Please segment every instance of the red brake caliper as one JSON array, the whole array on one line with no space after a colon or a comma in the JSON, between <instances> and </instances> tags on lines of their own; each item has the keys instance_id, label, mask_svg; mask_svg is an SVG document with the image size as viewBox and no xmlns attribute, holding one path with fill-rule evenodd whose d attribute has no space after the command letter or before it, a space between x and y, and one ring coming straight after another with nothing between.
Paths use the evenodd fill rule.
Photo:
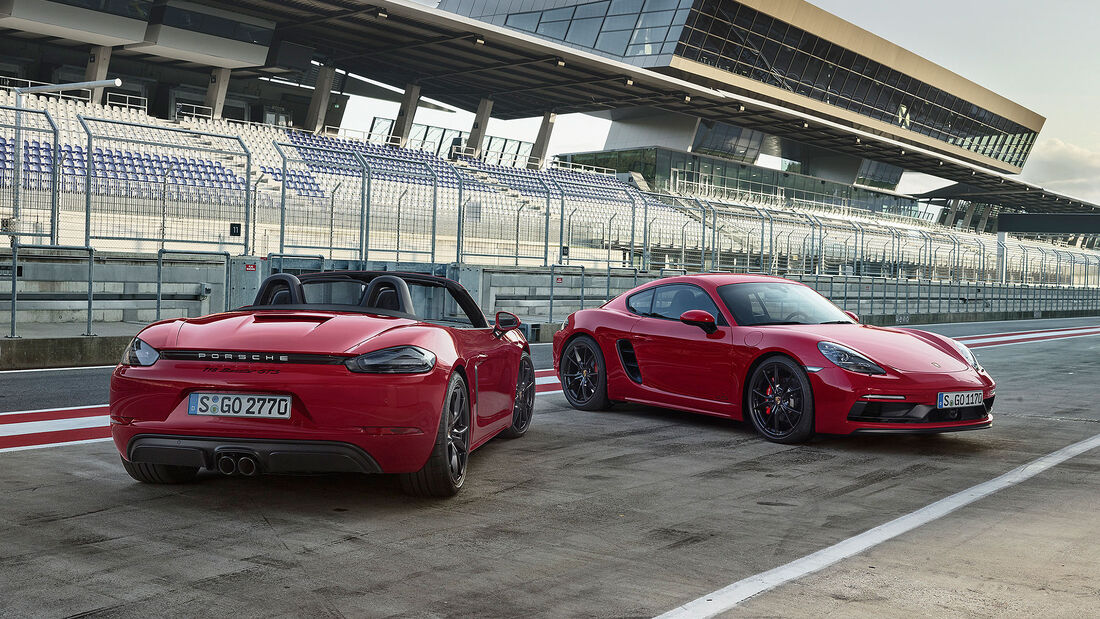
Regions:
<instances>
[{"instance_id":1,"label":"red brake caliper","mask_svg":"<svg viewBox=\"0 0 1100 619\"><path fill-rule=\"evenodd\" d=\"M768 386L765 393L769 397L767 401L769 402L771 401L770 397L772 392L771 386ZM770 415L772 410L770 402L766 407L765 411L765 415Z\"/></svg>"}]
</instances>

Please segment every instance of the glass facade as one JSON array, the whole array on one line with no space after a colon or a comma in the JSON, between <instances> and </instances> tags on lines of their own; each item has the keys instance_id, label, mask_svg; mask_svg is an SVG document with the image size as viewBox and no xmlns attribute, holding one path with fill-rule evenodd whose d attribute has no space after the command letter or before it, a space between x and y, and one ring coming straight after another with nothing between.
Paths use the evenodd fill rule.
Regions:
<instances>
[{"instance_id":1,"label":"glass facade","mask_svg":"<svg viewBox=\"0 0 1100 619\"><path fill-rule=\"evenodd\" d=\"M640 173L655 191L677 191L687 185L694 189L702 186L712 189L780 197L795 203L857 208L870 211L913 217L920 216L920 205L916 200L782 170L778 170L709 156L655 147L562 155L562 159L575 163Z\"/></svg>"},{"instance_id":2,"label":"glass facade","mask_svg":"<svg viewBox=\"0 0 1100 619\"><path fill-rule=\"evenodd\" d=\"M458 140L464 146L470 132L420 124L414 124L410 132L409 139L414 148L431 152L443 158L449 157L452 145ZM494 136L487 136L483 150L483 159L489 164L509 166L525 165L534 143ZM395 120L376 116L372 121L369 133L372 140L384 142L390 136Z\"/></svg>"},{"instance_id":3,"label":"glass facade","mask_svg":"<svg viewBox=\"0 0 1100 619\"><path fill-rule=\"evenodd\" d=\"M862 161L855 183L862 185L890 190L895 190L902 176L903 168L885 163L866 159Z\"/></svg>"},{"instance_id":4,"label":"glass facade","mask_svg":"<svg viewBox=\"0 0 1100 619\"><path fill-rule=\"evenodd\" d=\"M570 44L622 57L672 55L676 48L694 0L604 0L551 9L513 13L505 17L506 26Z\"/></svg>"},{"instance_id":5,"label":"glass facade","mask_svg":"<svg viewBox=\"0 0 1100 619\"><path fill-rule=\"evenodd\" d=\"M714 121L701 121L697 130L692 148L692 152L712 154L746 163L756 162L765 134L758 131L747 129L726 123Z\"/></svg>"},{"instance_id":6,"label":"glass facade","mask_svg":"<svg viewBox=\"0 0 1100 619\"><path fill-rule=\"evenodd\" d=\"M1035 132L934 87L760 12L729 0L700 0L691 11L676 55L681 56L914 131L979 154L1019 167L1025 162L1036 137Z\"/></svg>"}]
</instances>

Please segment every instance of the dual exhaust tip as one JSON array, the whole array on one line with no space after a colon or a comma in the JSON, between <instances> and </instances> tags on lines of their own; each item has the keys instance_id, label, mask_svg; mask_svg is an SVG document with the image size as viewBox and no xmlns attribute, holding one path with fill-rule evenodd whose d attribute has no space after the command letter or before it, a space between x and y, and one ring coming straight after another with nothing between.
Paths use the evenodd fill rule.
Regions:
<instances>
[{"instance_id":1,"label":"dual exhaust tip","mask_svg":"<svg viewBox=\"0 0 1100 619\"><path fill-rule=\"evenodd\" d=\"M217 470L224 475L229 475L240 474L244 476L254 476L258 473L259 469L257 462L253 457L246 455L237 456L227 455L221 455L217 461Z\"/></svg>"}]
</instances>

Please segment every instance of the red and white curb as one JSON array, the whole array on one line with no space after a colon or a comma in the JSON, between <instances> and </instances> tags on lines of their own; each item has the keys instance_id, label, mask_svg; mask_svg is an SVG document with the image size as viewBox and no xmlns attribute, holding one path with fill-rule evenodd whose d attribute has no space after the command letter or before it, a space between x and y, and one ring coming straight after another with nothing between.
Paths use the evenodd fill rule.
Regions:
<instances>
[{"instance_id":1,"label":"red and white curb","mask_svg":"<svg viewBox=\"0 0 1100 619\"><path fill-rule=\"evenodd\" d=\"M4 452L110 440L110 433L108 409L106 405L35 410L0 413L0 453Z\"/></svg>"},{"instance_id":2,"label":"red and white curb","mask_svg":"<svg viewBox=\"0 0 1100 619\"><path fill-rule=\"evenodd\" d=\"M107 405L21 411L0 413L0 453L6 452L103 441L110 440L109 418ZM1100 336L1100 325L1085 327L1041 330L979 335L959 336L955 339L974 349L1081 337ZM561 388L558 377L553 369L536 370L536 395L559 393Z\"/></svg>"},{"instance_id":3,"label":"red and white curb","mask_svg":"<svg viewBox=\"0 0 1100 619\"><path fill-rule=\"evenodd\" d=\"M1056 329L982 335L963 336L955 337L955 339L970 348L978 348L1009 345L1043 341L1100 335L1100 326Z\"/></svg>"}]
</instances>

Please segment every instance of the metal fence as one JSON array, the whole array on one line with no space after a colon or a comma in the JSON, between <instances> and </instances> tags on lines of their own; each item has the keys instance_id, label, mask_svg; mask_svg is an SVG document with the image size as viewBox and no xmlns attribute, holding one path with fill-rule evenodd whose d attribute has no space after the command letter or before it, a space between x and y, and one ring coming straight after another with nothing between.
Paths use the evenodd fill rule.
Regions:
<instances>
[{"instance_id":1,"label":"metal fence","mask_svg":"<svg viewBox=\"0 0 1100 619\"><path fill-rule=\"evenodd\" d=\"M39 242L57 243L58 215L58 189L59 177L57 165L60 145L58 127L49 114L44 111L22 109L9 106L0 106L0 233L20 238L33 239Z\"/></svg>"},{"instance_id":2,"label":"metal fence","mask_svg":"<svg viewBox=\"0 0 1100 619\"><path fill-rule=\"evenodd\" d=\"M560 170L537 172L471 160L448 162L430 154L345 141L341 148L285 139L256 142L259 132L237 132L225 121L203 121L203 131L76 113L83 109L61 102L48 110L0 108L0 223L5 234L32 242L152 253L164 248L258 254L317 253L327 258L411 262L460 262L485 265L585 267L590 273L622 270L760 272L791 276L852 276L908 280L1100 287L1100 253L1074 247L953 230L913 218L883 215L837 205L741 199L739 194L703 197L644 193L606 175Z\"/></svg>"},{"instance_id":3,"label":"metal fence","mask_svg":"<svg viewBox=\"0 0 1100 619\"><path fill-rule=\"evenodd\" d=\"M175 128L145 125L114 119L83 117L77 117L87 137L83 148L73 150L71 169L75 181L62 187L73 193L84 192L84 244L108 249L136 251L154 251L168 247L212 246L220 250L235 249L244 254L250 234L252 161L250 152L240 137Z\"/></svg>"}]
</instances>

